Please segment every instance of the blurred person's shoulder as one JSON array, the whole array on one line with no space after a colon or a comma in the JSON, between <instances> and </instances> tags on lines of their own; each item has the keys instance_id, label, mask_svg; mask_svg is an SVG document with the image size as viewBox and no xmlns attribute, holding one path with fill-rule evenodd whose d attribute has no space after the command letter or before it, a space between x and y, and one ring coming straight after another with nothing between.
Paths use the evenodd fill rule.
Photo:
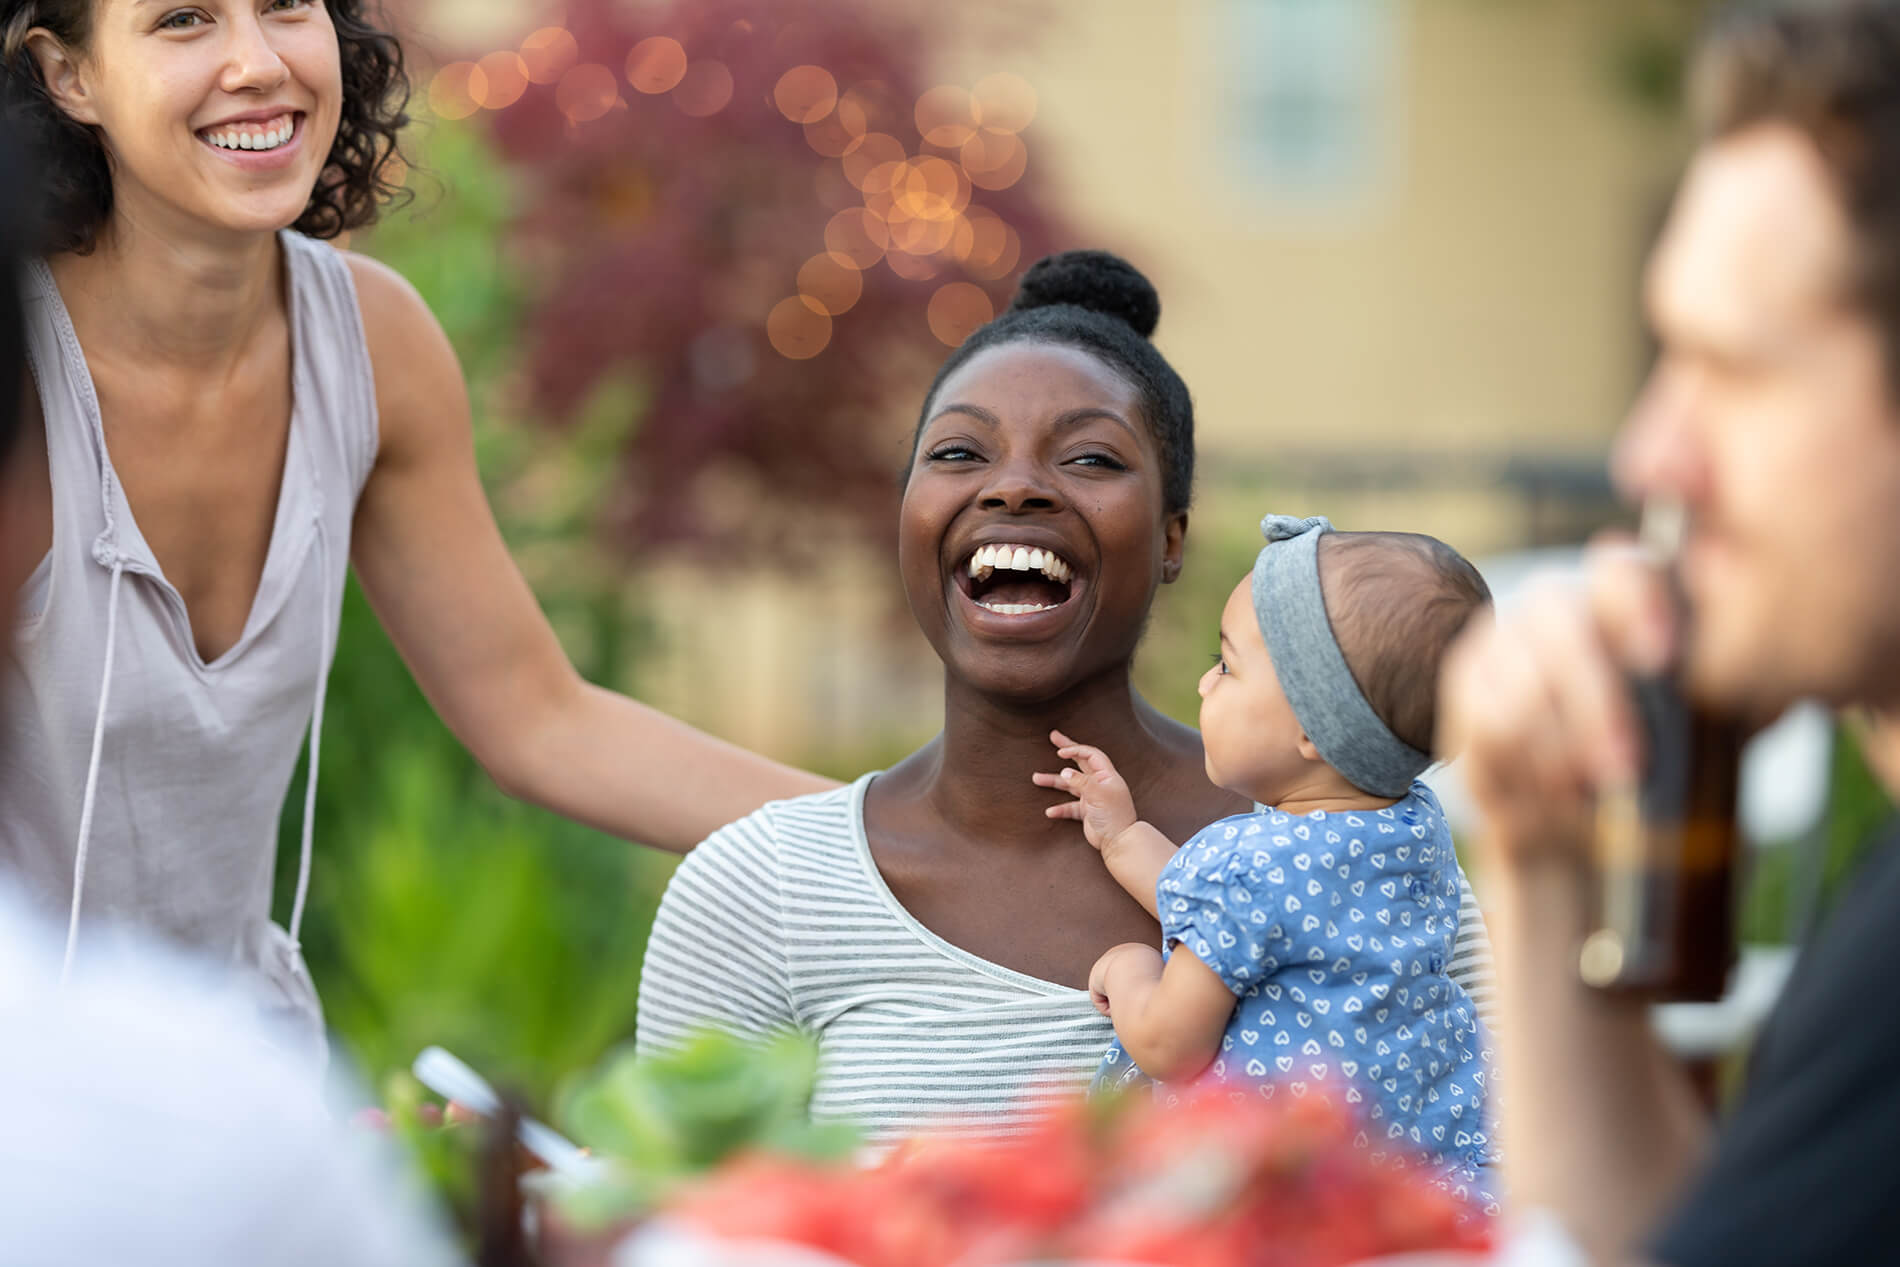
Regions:
<instances>
[{"instance_id":1,"label":"blurred person's shoulder","mask_svg":"<svg viewBox=\"0 0 1900 1267\"><path fill-rule=\"evenodd\" d=\"M61 933L0 880L0 1033L0 1084L12 1089L0 1135L0 1187L13 1209L33 1211L0 1238L0 1267L51 1262L135 1262L163 1266L220 1262L431 1264L459 1261L422 1198L387 1151L387 1139L345 1127L331 1108L347 1091L324 1085L309 1063L265 1040L248 997L217 983L213 968L131 934L93 936L83 945L69 983L61 986Z\"/></svg>"}]
</instances>

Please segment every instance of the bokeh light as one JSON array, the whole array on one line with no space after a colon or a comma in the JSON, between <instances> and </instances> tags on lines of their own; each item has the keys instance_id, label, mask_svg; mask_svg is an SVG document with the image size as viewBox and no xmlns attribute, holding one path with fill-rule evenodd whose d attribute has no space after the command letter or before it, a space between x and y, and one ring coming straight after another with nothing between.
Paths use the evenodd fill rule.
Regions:
<instances>
[{"instance_id":1,"label":"bokeh light","mask_svg":"<svg viewBox=\"0 0 1900 1267\"><path fill-rule=\"evenodd\" d=\"M927 306L927 318L932 333L942 342L951 347L959 346L971 333L994 317L994 308L989 296L982 288L968 282L952 282L939 287L932 296Z\"/></svg>"},{"instance_id":2,"label":"bokeh light","mask_svg":"<svg viewBox=\"0 0 1900 1267\"><path fill-rule=\"evenodd\" d=\"M691 63L673 93L674 102L682 112L692 117L709 117L724 109L733 97L734 83L730 70L724 62L712 58Z\"/></svg>"},{"instance_id":3,"label":"bokeh light","mask_svg":"<svg viewBox=\"0 0 1900 1267\"><path fill-rule=\"evenodd\" d=\"M954 165L939 157L925 156L910 160L890 177L890 189L897 206L908 217L948 221L968 203L970 188L967 177Z\"/></svg>"},{"instance_id":4,"label":"bokeh light","mask_svg":"<svg viewBox=\"0 0 1900 1267\"><path fill-rule=\"evenodd\" d=\"M801 124L816 123L832 113L839 100L837 85L833 76L820 66L802 64L787 71L778 79L773 92L773 101L780 113L790 121Z\"/></svg>"},{"instance_id":5,"label":"bokeh light","mask_svg":"<svg viewBox=\"0 0 1900 1267\"><path fill-rule=\"evenodd\" d=\"M994 191L1009 188L1023 176L1027 163L1027 148L1019 137L1011 133L997 133L984 129L971 136L960 149L959 155L962 166L972 184L982 189Z\"/></svg>"},{"instance_id":6,"label":"bokeh light","mask_svg":"<svg viewBox=\"0 0 1900 1267\"><path fill-rule=\"evenodd\" d=\"M954 219L899 218L891 222L889 229L893 248L915 255L929 255L938 253L950 245L955 225Z\"/></svg>"},{"instance_id":7,"label":"bokeh light","mask_svg":"<svg viewBox=\"0 0 1900 1267\"><path fill-rule=\"evenodd\" d=\"M914 110L915 123L920 136L929 145L950 149L958 148L976 132L978 121L971 93L955 85L940 85L930 89L920 96Z\"/></svg>"},{"instance_id":8,"label":"bokeh light","mask_svg":"<svg viewBox=\"0 0 1900 1267\"><path fill-rule=\"evenodd\" d=\"M1019 76L1005 72L990 74L976 82L971 93L977 121L984 130L999 133L1016 133L1027 127L1037 112L1037 96L1032 86Z\"/></svg>"},{"instance_id":9,"label":"bokeh light","mask_svg":"<svg viewBox=\"0 0 1900 1267\"><path fill-rule=\"evenodd\" d=\"M975 244L975 232L971 221L967 215L960 213L952 220L951 240L944 250L951 258L960 263L967 261Z\"/></svg>"},{"instance_id":10,"label":"bokeh light","mask_svg":"<svg viewBox=\"0 0 1900 1267\"><path fill-rule=\"evenodd\" d=\"M866 114L862 103L849 92L839 98L834 108L820 119L805 124L804 130L808 145L817 153L826 157L842 157L860 144L867 129Z\"/></svg>"},{"instance_id":11,"label":"bokeh light","mask_svg":"<svg viewBox=\"0 0 1900 1267\"><path fill-rule=\"evenodd\" d=\"M626 60L626 76L629 83L636 91L649 95L665 93L677 87L687 72L688 60L684 47L676 40L661 35L642 39L630 50Z\"/></svg>"},{"instance_id":12,"label":"bokeh light","mask_svg":"<svg viewBox=\"0 0 1900 1267\"><path fill-rule=\"evenodd\" d=\"M1020 257L1020 239L1015 230L992 213L980 213L974 208L969 220L972 233L972 246L962 261L964 270L968 275L979 280L997 280L1007 276L1015 270Z\"/></svg>"},{"instance_id":13,"label":"bokeh light","mask_svg":"<svg viewBox=\"0 0 1900 1267\"><path fill-rule=\"evenodd\" d=\"M555 84L578 61L579 53L578 44L571 32L559 27L546 27L533 32L522 41L519 50L531 82L538 84Z\"/></svg>"},{"instance_id":14,"label":"bokeh light","mask_svg":"<svg viewBox=\"0 0 1900 1267\"><path fill-rule=\"evenodd\" d=\"M863 279L859 270L842 256L827 252L810 257L798 271L797 284L801 300L815 311L831 317L841 316L857 303L863 292Z\"/></svg>"},{"instance_id":15,"label":"bokeh light","mask_svg":"<svg viewBox=\"0 0 1900 1267\"><path fill-rule=\"evenodd\" d=\"M892 250L885 256L885 263L896 276L912 281L927 281L936 277L941 271L941 264L933 257L916 255L900 250Z\"/></svg>"},{"instance_id":16,"label":"bokeh light","mask_svg":"<svg viewBox=\"0 0 1900 1267\"><path fill-rule=\"evenodd\" d=\"M578 124L590 122L604 116L619 100L618 85L614 74L608 67L595 63L585 63L574 67L563 76L556 88L555 97L557 108L572 122Z\"/></svg>"},{"instance_id":17,"label":"bokeh light","mask_svg":"<svg viewBox=\"0 0 1900 1267\"><path fill-rule=\"evenodd\" d=\"M863 207L852 207L838 212L827 224L824 235L827 251L848 261L857 269L868 269L882 259L889 245L890 234L884 221Z\"/></svg>"},{"instance_id":18,"label":"bokeh light","mask_svg":"<svg viewBox=\"0 0 1900 1267\"><path fill-rule=\"evenodd\" d=\"M908 218L908 213L899 208L894 190L895 178L906 168L907 160L880 163L865 173L861 185L864 205L879 217L888 221L900 218Z\"/></svg>"},{"instance_id":19,"label":"bokeh light","mask_svg":"<svg viewBox=\"0 0 1900 1267\"><path fill-rule=\"evenodd\" d=\"M780 301L771 311L766 322L767 337L774 349L787 359L802 360L816 356L829 344L832 331L832 321L830 317L813 309L801 297L795 296Z\"/></svg>"},{"instance_id":20,"label":"bokeh light","mask_svg":"<svg viewBox=\"0 0 1900 1267\"><path fill-rule=\"evenodd\" d=\"M473 62L459 61L441 67L430 79L428 97L430 108L437 117L451 120L467 118L478 110L487 91L487 78L481 68Z\"/></svg>"},{"instance_id":21,"label":"bokeh light","mask_svg":"<svg viewBox=\"0 0 1900 1267\"><path fill-rule=\"evenodd\" d=\"M904 147L895 137L879 132L865 134L859 144L842 158L844 174L853 186L861 190L867 190L866 178L875 170L887 165L903 161L907 156ZM889 172L885 171L882 176L886 183L883 188L887 192Z\"/></svg>"},{"instance_id":22,"label":"bokeh light","mask_svg":"<svg viewBox=\"0 0 1900 1267\"><path fill-rule=\"evenodd\" d=\"M498 51L485 56L476 64L485 78L485 89L481 95L480 103L485 109L500 110L517 103L529 84L527 63L519 54L511 51Z\"/></svg>"}]
</instances>

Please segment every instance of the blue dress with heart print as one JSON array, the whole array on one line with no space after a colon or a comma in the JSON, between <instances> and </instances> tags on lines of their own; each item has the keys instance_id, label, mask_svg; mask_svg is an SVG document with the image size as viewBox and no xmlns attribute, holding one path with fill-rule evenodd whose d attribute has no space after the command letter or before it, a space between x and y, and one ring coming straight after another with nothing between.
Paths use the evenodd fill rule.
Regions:
<instances>
[{"instance_id":1,"label":"blue dress with heart print","mask_svg":"<svg viewBox=\"0 0 1900 1267\"><path fill-rule=\"evenodd\" d=\"M1459 926L1460 871L1448 828L1431 790L1415 782L1407 796L1387 808L1288 815L1270 808L1221 820L1198 832L1172 857L1156 886L1165 957L1179 944L1202 960L1236 995L1237 1005L1209 1074L1231 1083L1256 1085L1262 1094L1303 1093L1322 1083L1353 1105L1364 1122L1367 1145L1376 1153L1428 1158L1442 1165L1442 1183L1490 1206L1498 1193L1488 1099L1492 1045L1468 993L1446 974ZM1108 1052L1094 1086L1124 1086L1142 1078L1118 1040Z\"/></svg>"}]
</instances>

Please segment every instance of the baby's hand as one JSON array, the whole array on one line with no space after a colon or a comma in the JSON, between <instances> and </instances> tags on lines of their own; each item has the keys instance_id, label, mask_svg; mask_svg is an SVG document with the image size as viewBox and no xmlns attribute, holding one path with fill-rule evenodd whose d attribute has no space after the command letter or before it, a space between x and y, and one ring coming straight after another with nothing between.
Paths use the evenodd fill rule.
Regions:
<instances>
[{"instance_id":1,"label":"baby's hand","mask_svg":"<svg viewBox=\"0 0 1900 1267\"><path fill-rule=\"evenodd\" d=\"M1109 978L1118 962L1124 960L1140 964L1145 970L1143 975L1158 978L1162 962L1160 954L1151 946L1141 943L1122 943L1103 953L1092 967L1088 987L1093 1005L1102 1015L1113 1018Z\"/></svg>"},{"instance_id":2,"label":"baby's hand","mask_svg":"<svg viewBox=\"0 0 1900 1267\"><path fill-rule=\"evenodd\" d=\"M1102 851L1117 835L1138 821L1129 788L1106 755L1096 748L1077 743L1059 731L1050 732L1060 758L1074 761L1077 768L1066 768L1057 773L1035 773L1032 780L1040 786L1068 791L1078 799L1045 809L1048 817L1080 820L1088 843Z\"/></svg>"}]
</instances>

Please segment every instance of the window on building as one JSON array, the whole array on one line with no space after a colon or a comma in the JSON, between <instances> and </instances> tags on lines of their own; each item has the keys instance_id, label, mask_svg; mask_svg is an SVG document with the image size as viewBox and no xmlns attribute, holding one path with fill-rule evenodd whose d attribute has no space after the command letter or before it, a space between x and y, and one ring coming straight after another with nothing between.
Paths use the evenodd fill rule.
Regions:
<instances>
[{"instance_id":1,"label":"window on building","mask_svg":"<svg viewBox=\"0 0 1900 1267\"><path fill-rule=\"evenodd\" d=\"M1323 207L1371 200L1388 183L1395 147L1400 0L1215 0L1213 66L1217 67L1216 105L1220 160L1234 184L1290 207Z\"/></svg>"}]
</instances>

